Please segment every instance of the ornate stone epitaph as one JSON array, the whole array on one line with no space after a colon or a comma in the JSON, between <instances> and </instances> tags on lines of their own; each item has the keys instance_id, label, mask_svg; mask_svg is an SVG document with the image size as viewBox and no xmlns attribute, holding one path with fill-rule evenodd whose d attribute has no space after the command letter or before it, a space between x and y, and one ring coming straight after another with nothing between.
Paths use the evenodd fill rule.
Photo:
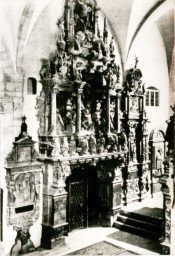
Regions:
<instances>
[{"instance_id":1,"label":"ornate stone epitaph","mask_svg":"<svg viewBox=\"0 0 175 256\"><path fill-rule=\"evenodd\" d=\"M7 217L7 221L8 225L12 225L17 232L17 236L14 244L11 250L11 255L17 255L21 253L29 252L35 250L33 243L30 238L29 228L30 228L38 218L40 213L40 197L41 168L41 164L35 160L38 156L38 155L34 147L34 142L27 132L27 125L25 122L26 118L25 115L22 119L21 132L18 137L15 138L14 146L10 154L6 158L7 162L6 169L6 178L8 194Z\"/></svg>"}]
</instances>

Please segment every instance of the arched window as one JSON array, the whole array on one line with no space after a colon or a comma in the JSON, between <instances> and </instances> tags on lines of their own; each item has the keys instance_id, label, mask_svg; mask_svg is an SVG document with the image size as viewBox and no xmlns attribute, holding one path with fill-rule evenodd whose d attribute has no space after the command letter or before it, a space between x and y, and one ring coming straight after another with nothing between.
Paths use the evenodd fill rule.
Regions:
<instances>
[{"instance_id":1,"label":"arched window","mask_svg":"<svg viewBox=\"0 0 175 256\"><path fill-rule=\"evenodd\" d=\"M146 106L159 106L159 90L157 88L153 87L148 87L146 90Z\"/></svg>"},{"instance_id":2,"label":"arched window","mask_svg":"<svg viewBox=\"0 0 175 256\"><path fill-rule=\"evenodd\" d=\"M27 94L33 95L37 93L37 80L35 78L31 77L30 76L27 80Z\"/></svg>"}]
</instances>

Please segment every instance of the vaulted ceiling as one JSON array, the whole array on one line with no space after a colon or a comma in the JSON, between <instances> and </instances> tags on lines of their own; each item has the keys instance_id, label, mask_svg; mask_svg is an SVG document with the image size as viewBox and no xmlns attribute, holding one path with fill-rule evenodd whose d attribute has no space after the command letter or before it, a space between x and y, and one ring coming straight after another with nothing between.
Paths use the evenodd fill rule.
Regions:
<instances>
[{"instance_id":1,"label":"vaulted ceiling","mask_svg":"<svg viewBox=\"0 0 175 256\"><path fill-rule=\"evenodd\" d=\"M108 0L97 0L97 2L107 17L112 29L115 34L118 45L118 50L120 54L122 65L124 66L130 51L134 42L142 31L147 27L153 23L158 27L163 40L166 52L169 71L173 68L171 66L174 47L174 8L175 0L114 0L116 1ZM0 9L1 25L0 27L1 41L3 40L8 50L15 70L18 60L22 55L30 37L31 33L35 26L39 17L47 6L52 3L56 3L58 7L58 18L63 11L65 0L0 0Z\"/></svg>"}]
</instances>

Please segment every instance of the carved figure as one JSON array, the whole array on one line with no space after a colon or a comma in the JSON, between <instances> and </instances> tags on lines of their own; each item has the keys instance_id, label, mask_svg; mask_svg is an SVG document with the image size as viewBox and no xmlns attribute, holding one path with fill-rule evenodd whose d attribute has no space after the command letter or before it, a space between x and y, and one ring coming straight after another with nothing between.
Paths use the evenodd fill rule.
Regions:
<instances>
[{"instance_id":1,"label":"carved figure","mask_svg":"<svg viewBox=\"0 0 175 256\"><path fill-rule=\"evenodd\" d=\"M75 103L71 103L73 102L69 99L66 104L66 106L65 111L66 109L65 121L66 131L69 133L73 133L75 132L76 118L76 107Z\"/></svg>"},{"instance_id":2,"label":"carved figure","mask_svg":"<svg viewBox=\"0 0 175 256\"><path fill-rule=\"evenodd\" d=\"M65 33L64 30L64 20L62 17L60 20L59 19L57 23L58 27L58 43L63 42L64 42Z\"/></svg>"},{"instance_id":3,"label":"carved figure","mask_svg":"<svg viewBox=\"0 0 175 256\"><path fill-rule=\"evenodd\" d=\"M9 187L8 190L8 199L9 205L13 204L12 205L15 203L16 197L16 192L14 188Z\"/></svg>"},{"instance_id":4,"label":"carved figure","mask_svg":"<svg viewBox=\"0 0 175 256\"><path fill-rule=\"evenodd\" d=\"M81 62L77 62L76 64L76 68L74 70L74 77L75 81L82 81L82 77L81 70L82 63Z\"/></svg>"},{"instance_id":5,"label":"carved figure","mask_svg":"<svg viewBox=\"0 0 175 256\"><path fill-rule=\"evenodd\" d=\"M85 108L82 112L82 128L85 130L90 130L92 127L92 120L90 110L87 108Z\"/></svg>"},{"instance_id":6,"label":"carved figure","mask_svg":"<svg viewBox=\"0 0 175 256\"><path fill-rule=\"evenodd\" d=\"M119 142L120 146L121 144L122 150L127 150L128 146L127 148L127 137L124 129L122 128L121 127L121 132L119 136L119 138L120 144Z\"/></svg>"},{"instance_id":7,"label":"carved figure","mask_svg":"<svg viewBox=\"0 0 175 256\"><path fill-rule=\"evenodd\" d=\"M131 100L131 104L130 111L133 112L137 112L138 110L138 98L136 97L132 97Z\"/></svg>"},{"instance_id":8,"label":"carved figure","mask_svg":"<svg viewBox=\"0 0 175 256\"><path fill-rule=\"evenodd\" d=\"M162 175L163 167L163 153L161 148L160 147L157 151L156 158L156 168L158 172L158 175Z\"/></svg>"},{"instance_id":9,"label":"carved figure","mask_svg":"<svg viewBox=\"0 0 175 256\"><path fill-rule=\"evenodd\" d=\"M43 59L42 62L42 67L40 73L41 79L50 79L51 77L51 71L50 64L49 60L45 59Z\"/></svg>"},{"instance_id":10,"label":"carved figure","mask_svg":"<svg viewBox=\"0 0 175 256\"><path fill-rule=\"evenodd\" d=\"M67 137L63 137L63 142L61 146L61 154L65 157L67 157L69 154L69 146L68 142Z\"/></svg>"},{"instance_id":11,"label":"carved figure","mask_svg":"<svg viewBox=\"0 0 175 256\"><path fill-rule=\"evenodd\" d=\"M61 168L57 167L56 167L53 173L53 181L56 185L57 184L59 177L59 169Z\"/></svg>"},{"instance_id":12,"label":"carved figure","mask_svg":"<svg viewBox=\"0 0 175 256\"><path fill-rule=\"evenodd\" d=\"M38 200L39 198L39 190L40 184L39 180L37 181L35 181L34 186L34 202Z\"/></svg>"},{"instance_id":13,"label":"carved figure","mask_svg":"<svg viewBox=\"0 0 175 256\"><path fill-rule=\"evenodd\" d=\"M100 35L100 37L98 37L94 35L93 42L93 50L97 53L98 59L100 59L104 56L107 56L106 51L106 46L104 42L103 43L103 39ZM101 58L98 57L101 55Z\"/></svg>"},{"instance_id":14,"label":"carved figure","mask_svg":"<svg viewBox=\"0 0 175 256\"><path fill-rule=\"evenodd\" d=\"M108 138L108 143L107 148L108 152L117 152L118 150L118 138L116 134L111 134Z\"/></svg>"},{"instance_id":15,"label":"carved figure","mask_svg":"<svg viewBox=\"0 0 175 256\"><path fill-rule=\"evenodd\" d=\"M91 154L95 154L96 152L96 139L94 135L92 134L91 133L89 140L89 150Z\"/></svg>"},{"instance_id":16,"label":"carved figure","mask_svg":"<svg viewBox=\"0 0 175 256\"><path fill-rule=\"evenodd\" d=\"M112 102L110 106L110 131L112 131L113 133L114 129L114 125L115 113L115 102Z\"/></svg>"},{"instance_id":17,"label":"carved figure","mask_svg":"<svg viewBox=\"0 0 175 256\"><path fill-rule=\"evenodd\" d=\"M88 141L86 137L83 137L79 138L79 145L80 155L87 154L88 154Z\"/></svg>"},{"instance_id":18,"label":"carved figure","mask_svg":"<svg viewBox=\"0 0 175 256\"><path fill-rule=\"evenodd\" d=\"M107 86L108 86L112 89L114 89L115 88L116 76L114 72L114 68L112 66L110 62L107 66L107 69L105 71L105 75L104 77L106 81Z\"/></svg>"},{"instance_id":19,"label":"carved figure","mask_svg":"<svg viewBox=\"0 0 175 256\"><path fill-rule=\"evenodd\" d=\"M76 34L74 40L74 48L76 51L81 52L81 42L80 38L78 34Z\"/></svg>"},{"instance_id":20,"label":"carved figure","mask_svg":"<svg viewBox=\"0 0 175 256\"><path fill-rule=\"evenodd\" d=\"M109 47L110 57L114 57L114 49L115 51L114 42L114 37L112 37L110 42Z\"/></svg>"},{"instance_id":21,"label":"carved figure","mask_svg":"<svg viewBox=\"0 0 175 256\"><path fill-rule=\"evenodd\" d=\"M99 135L99 137L97 141L97 152L99 153L103 153L105 148L105 139L103 135L104 134L100 132Z\"/></svg>"},{"instance_id":22,"label":"carved figure","mask_svg":"<svg viewBox=\"0 0 175 256\"><path fill-rule=\"evenodd\" d=\"M54 158L59 158L60 156L60 144L58 138L57 140L55 139L52 144L51 147L52 145L52 149L51 156Z\"/></svg>"},{"instance_id":23,"label":"carved figure","mask_svg":"<svg viewBox=\"0 0 175 256\"><path fill-rule=\"evenodd\" d=\"M63 120L60 113L60 111L57 107L56 114L57 112L57 129L58 133L62 133L63 132L65 128Z\"/></svg>"},{"instance_id":24,"label":"carved figure","mask_svg":"<svg viewBox=\"0 0 175 256\"><path fill-rule=\"evenodd\" d=\"M89 13L91 12L91 8L90 5L87 4L86 1L81 0L77 0L76 2L75 9L75 17L76 27L75 27L78 31L82 31L86 30L87 27L89 22Z\"/></svg>"},{"instance_id":25,"label":"carved figure","mask_svg":"<svg viewBox=\"0 0 175 256\"><path fill-rule=\"evenodd\" d=\"M130 143L130 157L131 161L135 162L136 160L136 145L135 138L135 134L132 130L130 133L129 139Z\"/></svg>"},{"instance_id":26,"label":"carved figure","mask_svg":"<svg viewBox=\"0 0 175 256\"><path fill-rule=\"evenodd\" d=\"M70 156L73 156L77 154L76 151L76 142L74 136L72 135L69 142L69 150Z\"/></svg>"}]
</instances>

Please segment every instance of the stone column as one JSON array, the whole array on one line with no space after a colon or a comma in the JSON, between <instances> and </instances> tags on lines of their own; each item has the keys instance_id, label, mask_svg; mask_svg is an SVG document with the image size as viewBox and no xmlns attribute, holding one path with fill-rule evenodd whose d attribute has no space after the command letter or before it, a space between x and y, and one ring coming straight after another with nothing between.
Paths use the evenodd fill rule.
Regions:
<instances>
[{"instance_id":1,"label":"stone column","mask_svg":"<svg viewBox=\"0 0 175 256\"><path fill-rule=\"evenodd\" d=\"M110 116L110 95L108 92L107 99L107 133L109 136L110 132L110 127L111 123Z\"/></svg>"},{"instance_id":2,"label":"stone column","mask_svg":"<svg viewBox=\"0 0 175 256\"><path fill-rule=\"evenodd\" d=\"M94 10L95 8L94 14L94 18L95 22L94 27L94 33L97 37L98 33L98 13L100 9L99 7L95 7Z\"/></svg>"},{"instance_id":3,"label":"stone column","mask_svg":"<svg viewBox=\"0 0 175 256\"><path fill-rule=\"evenodd\" d=\"M78 89L77 98L77 130L76 128L78 135L81 131L81 99L82 89Z\"/></svg>"},{"instance_id":4,"label":"stone column","mask_svg":"<svg viewBox=\"0 0 175 256\"><path fill-rule=\"evenodd\" d=\"M129 115L129 98L127 94L127 97L125 99L125 110L128 115Z\"/></svg>"},{"instance_id":5,"label":"stone column","mask_svg":"<svg viewBox=\"0 0 175 256\"><path fill-rule=\"evenodd\" d=\"M122 171L121 160L124 159L123 157L120 159L119 157L116 161L119 165L117 166L112 165L112 162L107 162L109 163L105 166L104 164L100 166L98 166L99 188L99 192L101 196L101 200L103 201L102 208L100 204L100 208L99 221L102 225L107 226L112 226L118 212L121 207L122 203L122 187L123 183L122 176ZM103 184L102 186L99 184Z\"/></svg>"},{"instance_id":6,"label":"stone column","mask_svg":"<svg viewBox=\"0 0 175 256\"><path fill-rule=\"evenodd\" d=\"M44 194L43 206L44 210L43 214L42 233L41 246L47 249L51 249L57 245L63 245L65 242L65 236L68 233L67 212L66 208L67 204L67 193L65 189L65 183L66 177L70 175L70 167L68 162L64 162L60 163L55 161L53 165L48 164L48 168L47 170L48 174L52 173L52 184L46 194Z\"/></svg>"},{"instance_id":7,"label":"stone column","mask_svg":"<svg viewBox=\"0 0 175 256\"><path fill-rule=\"evenodd\" d=\"M174 182L175 184L174 175L174 167L173 163L174 159L172 158L168 158L166 159L165 168L165 172L161 178L162 188L163 195L164 201L164 223L163 242L160 244L162 245L162 249L163 255L175 255L175 214L174 197L175 193Z\"/></svg>"},{"instance_id":8,"label":"stone column","mask_svg":"<svg viewBox=\"0 0 175 256\"><path fill-rule=\"evenodd\" d=\"M56 97L57 93L56 95L57 89L55 88L53 88L53 90L51 94L51 135L55 136L56 134L56 117L57 119L56 109L57 105L56 107Z\"/></svg>"},{"instance_id":9,"label":"stone column","mask_svg":"<svg viewBox=\"0 0 175 256\"><path fill-rule=\"evenodd\" d=\"M116 113L117 119L116 117L117 121L117 133L120 133L120 105L121 97L121 93L117 93L116 102Z\"/></svg>"},{"instance_id":10,"label":"stone column","mask_svg":"<svg viewBox=\"0 0 175 256\"><path fill-rule=\"evenodd\" d=\"M112 226L118 212L121 207L122 203L122 188L123 184L122 175L122 171L121 167L116 167L114 171L115 172L115 176L113 181L112 182L112 199L111 216L111 226Z\"/></svg>"},{"instance_id":11,"label":"stone column","mask_svg":"<svg viewBox=\"0 0 175 256\"><path fill-rule=\"evenodd\" d=\"M69 36L69 31L70 17L70 8L69 4L66 4L65 7L65 15L66 25L65 23L66 27L65 25L66 29L65 27L66 36L66 40Z\"/></svg>"},{"instance_id":12,"label":"stone column","mask_svg":"<svg viewBox=\"0 0 175 256\"><path fill-rule=\"evenodd\" d=\"M49 132L51 132L51 124L52 126L51 121L51 92L46 92L48 93L45 93L44 111L44 131L45 135L48 135Z\"/></svg>"},{"instance_id":13,"label":"stone column","mask_svg":"<svg viewBox=\"0 0 175 256\"><path fill-rule=\"evenodd\" d=\"M4 111L4 106L2 102L0 102L0 160L1 158L0 165L0 187L3 188L3 184L5 184L5 176L3 175L4 173L3 171L4 167L4 149L5 145L4 143L5 135L4 137L5 133L5 128L4 124L5 126ZM1 214L3 214L2 212Z\"/></svg>"},{"instance_id":14,"label":"stone column","mask_svg":"<svg viewBox=\"0 0 175 256\"><path fill-rule=\"evenodd\" d=\"M141 108L142 116L144 114L144 110L145 108L144 103L145 105L144 100L144 95L142 95L140 99L141 99Z\"/></svg>"}]
</instances>

